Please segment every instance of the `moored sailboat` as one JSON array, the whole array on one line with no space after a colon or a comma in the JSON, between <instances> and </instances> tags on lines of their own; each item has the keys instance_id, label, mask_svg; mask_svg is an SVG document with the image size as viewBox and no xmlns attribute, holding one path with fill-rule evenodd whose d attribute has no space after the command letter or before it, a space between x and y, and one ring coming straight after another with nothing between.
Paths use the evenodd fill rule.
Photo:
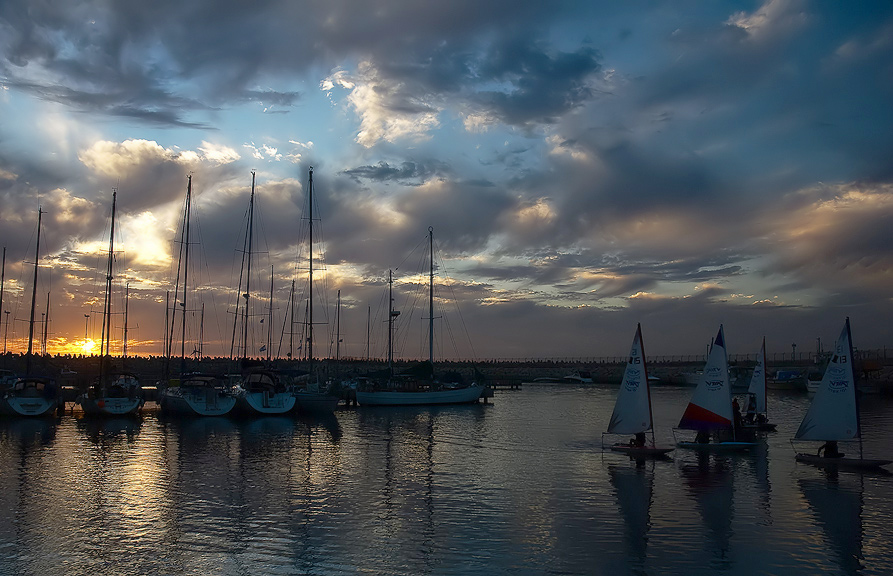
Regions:
<instances>
[{"instance_id":1,"label":"moored sailboat","mask_svg":"<svg viewBox=\"0 0 893 576\"><path fill-rule=\"evenodd\" d=\"M636 458L655 457L665 456L673 447L659 447L655 445L650 389L644 352L644 347L640 325L639 323L631 348L629 357L606 434L635 434L635 438L626 444L617 443L611 446L611 450L624 453ZM645 433L651 430L651 445L647 445Z\"/></svg>"},{"instance_id":2,"label":"moored sailboat","mask_svg":"<svg viewBox=\"0 0 893 576\"><path fill-rule=\"evenodd\" d=\"M756 444L752 442L738 441L732 404L731 389L723 327L721 324L719 330L711 346L701 379L679 423L677 428L696 431L697 435L694 441L685 441L677 442L677 447L706 451L750 451Z\"/></svg>"},{"instance_id":3,"label":"moored sailboat","mask_svg":"<svg viewBox=\"0 0 893 576\"><path fill-rule=\"evenodd\" d=\"M159 405L162 413L171 413L188 416L222 416L227 414L234 408L236 400L229 387L219 378L213 375L187 372L185 368L186 360L185 344L186 340L186 320L187 312L189 245L190 247L189 228L191 211L192 175L188 176L180 243L182 257L179 259L175 300L180 297L179 275L181 267L183 271L182 299L174 309L174 317L171 322L171 336L167 338L166 358L171 359L171 345L177 308L181 310L181 325L180 378L172 385L166 386L159 394Z\"/></svg>"},{"instance_id":4,"label":"moored sailboat","mask_svg":"<svg viewBox=\"0 0 893 576\"><path fill-rule=\"evenodd\" d=\"M81 406L85 414L95 416L122 416L136 413L143 404L143 394L138 377L131 373L111 373L108 368L110 356L112 304L111 292L114 275L114 240L117 190L113 190L109 250L105 282L105 296L103 312L103 322L100 357L100 374L93 386L76 398L75 402Z\"/></svg>"},{"instance_id":5,"label":"moored sailboat","mask_svg":"<svg viewBox=\"0 0 893 576\"><path fill-rule=\"evenodd\" d=\"M296 398L279 382L277 374L269 370L255 368L251 369L243 369L240 384L233 389L236 400L236 408L239 413L250 416L286 414L295 408ZM249 327L251 320L251 270L253 246L255 195L255 183L256 173L252 170L252 181L245 241L244 262L245 281L244 292L240 281L237 299L237 312L234 322L233 339L235 344L235 327L241 317L242 323L242 354L243 366L246 363L249 349ZM244 298L242 314L238 314L238 302ZM268 330L272 328L270 321Z\"/></svg>"},{"instance_id":6,"label":"moored sailboat","mask_svg":"<svg viewBox=\"0 0 893 576\"><path fill-rule=\"evenodd\" d=\"M368 380L363 387L358 386L356 393L357 402L361 406L435 405L456 404L466 404L478 402L484 390L484 385L475 383L468 385L443 383L433 378L434 362L434 331L433 327L434 313L434 273L433 228L429 227L428 241L430 254L428 335L429 341L429 356L427 366L427 374L420 378L411 376L403 378L394 375L392 370L389 378L383 383ZM393 298L389 295L389 368L391 367L392 353L391 337L394 320L400 312L393 310ZM392 278L389 277L389 293L392 286Z\"/></svg>"},{"instance_id":7,"label":"moored sailboat","mask_svg":"<svg viewBox=\"0 0 893 576\"><path fill-rule=\"evenodd\" d=\"M36 241L36 254L35 259L30 314L28 348L26 356L26 367L25 376L18 378L12 386L4 391L0 397L0 414L12 416L25 416L30 417L51 416L62 404L61 392L54 379L32 375L32 361L36 298L39 264L40 230L43 211L39 207Z\"/></svg>"},{"instance_id":8,"label":"moored sailboat","mask_svg":"<svg viewBox=\"0 0 893 576\"><path fill-rule=\"evenodd\" d=\"M296 388L294 392L298 411L303 413L322 414L332 414L340 401L340 397L332 392L329 385L320 382L319 376L314 369L313 344L313 188L313 170L310 166L308 184L308 270L309 274L308 281L307 324L307 347L308 375L305 386Z\"/></svg>"},{"instance_id":9,"label":"moored sailboat","mask_svg":"<svg viewBox=\"0 0 893 576\"><path fill-rule=\"evenodd\" d=\"M796 461L827 467L844 468L877 468L893 463L893 460L864 458L853 359L850 325L848 316L842 331L836 343L834 353L827 366L823 378L797 431L794 439L800 441L820 441L825 442L816 454L796 453ZM858 457L847 457L837 450L837 441L857 441L859 448Z\"/></svg>"}]
</instances>

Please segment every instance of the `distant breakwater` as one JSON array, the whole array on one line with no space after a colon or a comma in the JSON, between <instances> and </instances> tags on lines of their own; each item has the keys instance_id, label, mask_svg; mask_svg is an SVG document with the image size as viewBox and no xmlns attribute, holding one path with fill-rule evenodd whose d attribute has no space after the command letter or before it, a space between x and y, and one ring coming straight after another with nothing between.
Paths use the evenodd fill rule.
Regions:
<instances>
[{"instance_id":1,"label":"distant breakwater","mask_svg":"<svg viewBox=\"0 0 893 576\"><path fill-rule=\"evenodd\" d=\"M503 380L507 382L531 382L537 379L559 379L569 376L583 376L599 383L619 383L625 366L626 357L594 359L441 361L436 363L437 373L454 372L467 379ZM127 371L136 374L145 385L153 385L183 371L198 371L222 375L239 373L241 361L217 357L168 360L162 357L111 357L106 360L110 371ZM86 387L100 374L100 356L37 355L32 358L32 373L57 378L62 385L78 388ZM656 377L664 384L685 384L686 375L703 368L703 356L655 358L648 363L649 375ZM313 362L327 379L380 373L387 370L387 363L381 360L347 359L339 361L320 359ZM862 351L857 363L865 378L893 383L893 353L888 358L886 350ZM796 358L787 357L768 358L769 375L780 369L821 372L822 366L811 354ZM307 361L280 359L272 359L269 366L275 370L298 373L307 370ZM0 355L0 368L23 374L26 366L25 356L18 354ZM740 373L750 371L756 359L752 356L729 357L732 368ZM405 370L419 362L413 361L395 361L395 371ZM256 365L264 365L262 358L248 361Z\"/></svg>"}]
</instances>

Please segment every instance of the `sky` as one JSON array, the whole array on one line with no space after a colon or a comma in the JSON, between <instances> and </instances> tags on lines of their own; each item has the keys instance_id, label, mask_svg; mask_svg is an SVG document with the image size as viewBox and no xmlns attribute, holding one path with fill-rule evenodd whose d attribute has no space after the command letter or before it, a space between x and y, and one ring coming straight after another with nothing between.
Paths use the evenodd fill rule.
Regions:
<instances>
[{"instance_id":1,"label":"sky","mask_svg":"<svg viewBox=\"0 0 893 576\"><path fill-rule=\"evenodd\" d=\"M27 347L39 207L42 214L36 320L48 316L46 348L50 353L96 351L101 334L113 191L117 190L112 291L112 353L123 352L125 284L128 354L161 354L177 285L186 188L192 176L186 350L216 355L295 351L307 322L309 224L313 222L314 350L344 356L385 356L389 269L398 317L395 356L426 357L427 311L408 312L426 278L417 274L418 251L433 228L436 262L435 356L466 359L583 358L624 355L640 322L648 355L702 354L722 322L731 354L756 354L765 335L770 354L828 349L850 316L855 346L868 350L893 345L893 7L885 1L852 3L776 0L761 2L490 1L486 2L215 0L135 2L14 0L0 4L0 238L5 251L3 343L15 352ZM239 323L240 277L251 279L248 346ZM253 171L256 179L251 252L245 244ZM173 342L180 343L180 314L174 316ZM245 253L252 252L252 272L242 271ZM307 199L313 167L313 217Z\"/></svg>"}]
</instances>

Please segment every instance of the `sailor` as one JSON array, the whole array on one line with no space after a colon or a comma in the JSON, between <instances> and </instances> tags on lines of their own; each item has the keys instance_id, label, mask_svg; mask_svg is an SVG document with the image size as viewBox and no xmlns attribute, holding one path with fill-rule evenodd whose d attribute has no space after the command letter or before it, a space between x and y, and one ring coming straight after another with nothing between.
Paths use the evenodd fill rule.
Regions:
<instances>
[{"instance_id":1,"label":"sailor","mask_svg":"<svg viewBox=\"0 0 893 576\"><path fill-rule=\"evenodd\" d=\"M835 441L827 441L821 446L820 446L817 452L817 456L822 456L822 455L826 458L840 458L844 456L844 453L839 452L837 442Z\"/></svg>"}]
</instances>

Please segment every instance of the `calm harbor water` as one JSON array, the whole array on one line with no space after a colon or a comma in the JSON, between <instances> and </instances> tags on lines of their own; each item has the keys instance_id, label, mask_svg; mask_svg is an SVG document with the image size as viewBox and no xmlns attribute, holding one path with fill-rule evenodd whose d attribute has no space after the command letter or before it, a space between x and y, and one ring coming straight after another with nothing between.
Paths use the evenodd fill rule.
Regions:
<instances>
[{"instance_id":1,"label":"calm harbor water","mask_svg":"<svg viewBox=\"0 0 893 576\"><path fill-rule=\"evenodd\" d=\"M789 441L809 403L805 394L770 394L770 414L780 427L751 456L704 456L678 451L671 460L637 464L622 456L601 451L601 436L613 408L616 387L525 386L522 391L498 391L491 405L432 408L362 408L340 411L330 419L273 418L242 422L214 418L166 422L150 409L138 420L91 421L67 415L54 422L0 419L0 574L44 575L115 574L686 574L890 574L893 570L893 476L879 474L831 473L795 462ZM862 403L866 455L889 455L893 449L893 398L872 397ZM658 441L667 443L692 391L688 388L665 387L653 391Z\"/></svg>"}]
</instances>

